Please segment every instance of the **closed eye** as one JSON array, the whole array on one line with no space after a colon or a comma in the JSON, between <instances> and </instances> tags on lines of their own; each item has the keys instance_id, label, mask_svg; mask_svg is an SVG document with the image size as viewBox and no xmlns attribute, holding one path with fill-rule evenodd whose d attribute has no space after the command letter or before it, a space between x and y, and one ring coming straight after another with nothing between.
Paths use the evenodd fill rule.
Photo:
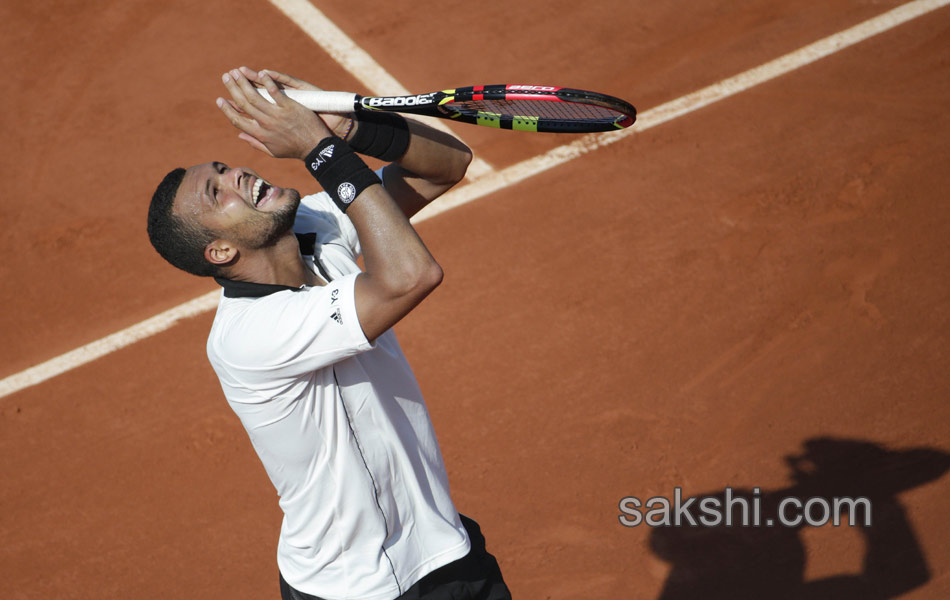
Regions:
<instances>
[{"instance_id":1,"label":"closed eye","mask_svg":"<svg viewBox=\"0 0 950 600\"><path fill-rule=\"evenodd\" d=\"M218 174L224 174L228 169L227 165L223 163L215 161L213 164L213 167ZM212 188L212 196L215 201L217 201L218 193L219 189L215 184Z\"/></svg>"}]
</instances>

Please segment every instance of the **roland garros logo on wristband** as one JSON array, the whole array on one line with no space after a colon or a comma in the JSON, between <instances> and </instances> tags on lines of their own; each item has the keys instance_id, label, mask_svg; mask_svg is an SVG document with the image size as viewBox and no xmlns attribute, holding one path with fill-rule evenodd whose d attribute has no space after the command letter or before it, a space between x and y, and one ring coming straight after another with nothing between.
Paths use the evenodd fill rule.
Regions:
<instances>
[{"instance_id":1,"label":"roland garros logo on wristband","mask_svg":"<svg viewBox=\"0 0 950 600\"><path fill-rule=\"evenodd\" d=\"M337 194L341 202L348 205L356 198L356 189L354 185L348 182L344 182L337 187Z\"/></svg>"}]
</instances>

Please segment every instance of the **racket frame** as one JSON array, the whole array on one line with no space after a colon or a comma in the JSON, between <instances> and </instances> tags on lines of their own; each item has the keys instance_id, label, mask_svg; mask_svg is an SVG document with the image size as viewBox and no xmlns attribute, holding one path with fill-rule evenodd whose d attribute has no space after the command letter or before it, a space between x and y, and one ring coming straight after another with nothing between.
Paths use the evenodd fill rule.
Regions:
<instances>
[{"instance_id":1,"label":"racket frame","mask_svg":"<svg viewBox=\"0 0 950 600\"><path fill-rule=\"evenodd\" d=\"M352 93L286 89L282 90L288 97L319 113L351 113L365 110L395 112L433 117L491 127L527 131L569 133L612 131L628 127L636 121L636 110L632 105L618 98L584 90L551 86L523 85L501 85L466 87L407 96L362 96ZM619 114L615 119L580 120L518 115L506 115L478 110L463 110L452 106L465 102L474 102L509 99L590 104L611 110ZM261 95L270 100L267 90L259 88Z\"/></svg>"}]
</instances>

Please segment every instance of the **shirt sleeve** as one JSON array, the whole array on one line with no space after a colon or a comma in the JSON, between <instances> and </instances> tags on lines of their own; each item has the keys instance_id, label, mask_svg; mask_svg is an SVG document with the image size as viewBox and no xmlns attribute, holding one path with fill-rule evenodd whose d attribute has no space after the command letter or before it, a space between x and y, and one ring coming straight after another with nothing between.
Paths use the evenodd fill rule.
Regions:
<instances>
[{"instance_id":1,"label":"shirt sleeve","mask_svg":"<svg viewBox=\"0 0 950 600\"><path fill-rule=\"evenodd\" d=\"M209 354L217 371L233 384L259 391L272 390L329 365L372 348L361 328L356 312L354 290L357 273L333 281L326 286L281 291L264 297L246 301L220 324L220 334L213 336Z\"/></svg>"}]
</instances>

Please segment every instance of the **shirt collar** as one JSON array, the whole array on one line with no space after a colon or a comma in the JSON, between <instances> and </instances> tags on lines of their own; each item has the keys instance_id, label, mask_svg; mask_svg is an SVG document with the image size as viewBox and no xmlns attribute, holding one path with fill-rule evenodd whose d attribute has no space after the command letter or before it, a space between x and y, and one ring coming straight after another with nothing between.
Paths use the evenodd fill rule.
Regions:
<instances>
[{"instance_id":1,"label":"shirt collar","mask_svg":"<svg viewBox=\"0 0 950 600\"><path fill-rule=\"evenodd\" d=\"M214 277L215 281L224 288L224 296L230 298L260 298L278 292L287 290L298 291L300 288L276 284L265 284L252 282L232 280L221 277Z\"/></svg>"},{"instance_id":2,"label":"shirt collar","mask_svg":"<svg viewBox=\"0 0 950 600\"><path fill-rule=\"evenodd\" d=\"M224 288L224 296L230 298L260 298L278 292L288 290L299 292L300 288L276 284L266 284L228 279L221 277L214 277L215 281ZM315 256L316 236L313 232L306 234L296 234L301 253L305 256ZM315 259L314 260L327 282L329 279Z\"/></svg>"}]
</instances>

